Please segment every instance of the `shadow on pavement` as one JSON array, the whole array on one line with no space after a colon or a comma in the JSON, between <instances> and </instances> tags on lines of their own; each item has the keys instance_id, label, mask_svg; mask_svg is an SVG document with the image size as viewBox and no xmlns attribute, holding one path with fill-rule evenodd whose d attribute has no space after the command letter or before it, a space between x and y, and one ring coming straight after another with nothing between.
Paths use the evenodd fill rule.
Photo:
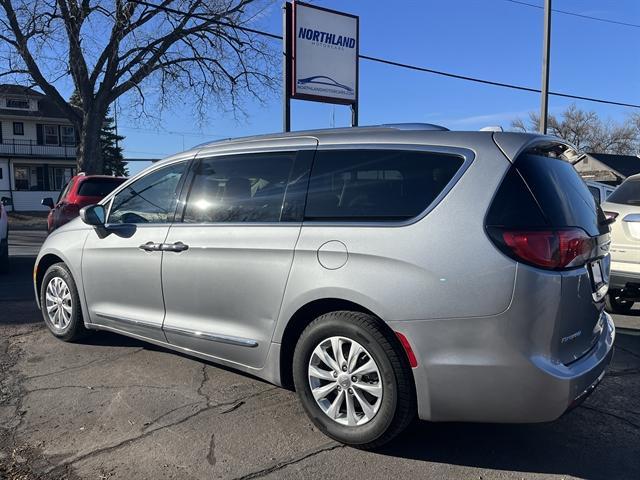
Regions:
<instances>
[{"instance_id":1,"label":"shadow on pavement","mask_svg":"<svg viewBox=\"0 0 640 480\"><path fill-rule=\"evenodd\" d=\"M640 478L640 381L640 336L633 333L619 332L616 341L617 351L608 373L599 388L582 406L551 423L518 425L416 422L397 440L377 453L404 458L488 469L568 475L589 479ZM613 408L616 400L622 403L626 411Z\"/></svg>"}]
</instances>

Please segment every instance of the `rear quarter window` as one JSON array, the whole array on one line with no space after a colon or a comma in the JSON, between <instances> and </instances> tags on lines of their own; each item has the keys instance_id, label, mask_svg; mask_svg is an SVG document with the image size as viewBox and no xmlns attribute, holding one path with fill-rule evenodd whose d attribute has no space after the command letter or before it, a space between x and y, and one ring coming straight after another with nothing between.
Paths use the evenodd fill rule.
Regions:
<instances>
[{"instance_id":1,"label":"rear quarter window","mask_svg":"<svg viewBox=\"0 0 640 480\"><path fill-rule=\"evenodd\" d=\"M607 201L613 203L629 205L640 205L640 179L629 179L624 182L608 197Z\"/></svg>"},{"instance_id":2,"label":"rear quarter window","mask_svg":"<svg viewBox=\"0 0 640 480\"><path fill-rule=\"evenodd\" d=\"M544 156L531 153L526 153L521 155L516 159L515 166L535 198L547 220L550 226L559 228L566 227L580 227L593 237L609 231L604 215L598 204L586 185L572 165L562 159Z\"/></svg>"},{"instance_id":3,"label":"rear quarter window","mask_svg":"<svg viewBox=\"0 0 640 480\"><path fill-rule=\"evenodd\" d=\"M317 152L313 165L305 214L306 219L324 221L393 221L410 219L424 211L445 188L463 164L463 159L455 155L428 152L395 150L322 150Z\"/></svg>"}]
</instances>

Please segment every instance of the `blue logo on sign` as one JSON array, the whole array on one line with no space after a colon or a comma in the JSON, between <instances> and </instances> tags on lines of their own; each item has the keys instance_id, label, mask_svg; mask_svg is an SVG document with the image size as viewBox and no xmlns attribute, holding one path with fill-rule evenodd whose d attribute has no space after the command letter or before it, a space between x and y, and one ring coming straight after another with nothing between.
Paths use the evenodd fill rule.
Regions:
<instances>
[{"instance_id":1,"label":"blue logo on sign","mask_svg":"<svg viewBox=\"0 0 640 480\"><path fill-rule=\"evenodd\" d=\"M298 85L311 85L309 84L325 85L333 87L338 87L347 91L348 92L353 92L353 89L350 87L339 83L333 79L327 76L318 75L297 80Z\"/></svg>"}]
</instances>

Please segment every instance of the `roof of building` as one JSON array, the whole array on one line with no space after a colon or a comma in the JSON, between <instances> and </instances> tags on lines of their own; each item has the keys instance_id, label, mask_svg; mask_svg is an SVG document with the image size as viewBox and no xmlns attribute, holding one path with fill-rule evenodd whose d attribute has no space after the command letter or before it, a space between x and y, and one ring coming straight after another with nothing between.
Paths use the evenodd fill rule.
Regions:
<instances>
[{"instance_id":1,"label":"roof of building","mask_svg":"<svg viewBox=\"0 0 640 480\"><path fill-rule=\"evenodd\" d=\"M45 95L29 87L12 84L0 84L0 95L4 94L11 95L22 95L36 98L38 102L38 111L32 111L24 110L6 109L0 108L0 115L5 116L19 117L52 118L67 119L65 113L51 100Z\"/></svg>"},{"instance_id":2,"label":"roof of building","mask_svg":"<svg viewBox=\"0 0 640 480\"><path fill-rule=\"evenodd\" d=\"M633 155L623 155L599 153L589 153L589 155L619 174L624 177L628 177L632 175L640 173L640 157Z\"/></svg>"},{"instance_id":3,"label":"roof of building","mask_svg":"<svg viewBox=\"0 0 640 480\"><path fill-rule=\"evenodd\" d=\"M0 84L0 94L21 95L26 95L38 97L44 97L45 95L29 87L24 86L20 85L10 84Z\"/></svg>"}]
</instances>

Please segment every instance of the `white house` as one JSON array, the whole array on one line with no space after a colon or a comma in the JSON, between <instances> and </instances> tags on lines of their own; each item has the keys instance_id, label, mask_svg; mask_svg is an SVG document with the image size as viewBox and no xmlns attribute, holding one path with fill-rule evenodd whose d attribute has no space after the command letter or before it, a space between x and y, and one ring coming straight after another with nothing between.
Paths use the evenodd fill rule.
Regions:
<instances>
[{"instance_id":1,"label":"white house","mask_svg":"<svg viewBox=\"0 0 640 480\"><path fill-rule=\"evenodd\" d=\"M44 95L30 88L17 85L0 84L0 197L11 197L14 211L26 211L47 210L39 204L43 197L57 197L64 185L76 172L76 151L77 137L73 126L53 102Z\"/></svg>"}]
</instances>

